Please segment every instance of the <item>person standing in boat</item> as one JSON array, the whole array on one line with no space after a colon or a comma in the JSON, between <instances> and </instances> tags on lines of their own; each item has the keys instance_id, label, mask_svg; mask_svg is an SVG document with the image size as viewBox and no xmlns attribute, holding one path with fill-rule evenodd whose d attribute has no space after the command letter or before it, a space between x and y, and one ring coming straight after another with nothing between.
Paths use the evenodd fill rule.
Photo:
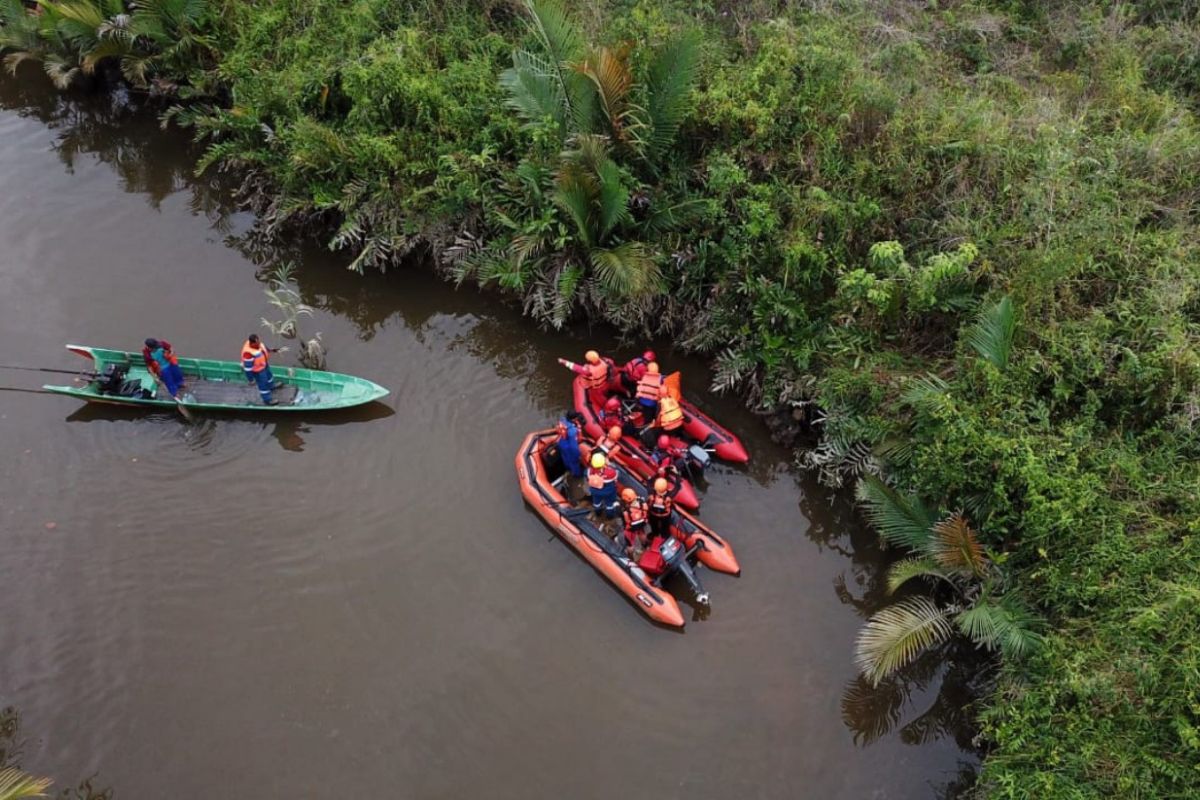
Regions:
<instances>
[{"instance_id":1,"label":"person standing in boat","mask_svg":"<svg viewBox=\"0 0 1200 800\"><path fill-rule=\"evenodd\" d=\"M185 381L183 373L178 365L178 361L169 342L148 337L144 342L142 354L147 367L152 374L161 380L172 398L177 398L184 387Z\"/></svg>"},{"instance_id":2,"label":"person standing in boat","mask_svg":"<svg viewBox=\"0 0 1200 800\"><path fill-rule=\"evenodd\" d=\"M563 366L582 376L586 387L588 400L597 411L603 408L606 400L608 388L612 372L612 359L602 358L596 350L588 350L585 355L585 364L577 364L565 359L559 358L558 363Z\"/></svg>"},{"instance_id":3,"label":"person standing in boat","mask_svg":"<svg viewBox=\"0 0 1200 800\"><path fill-rule=\"evenodd\" d=\"M656 418L659 402L664 390L664 377L660 374L659 365L655 362L650 362L646 367L645 371L637 384L636 395L644 420L648 423Z\"/></svg>"},{"instance_id":4,"label":"person standing in boat","mask_svg":"<svg viewBox=\"0 0 1200 800\"><path fill-rule=\"evenodd\" d=\"M649 523L653 536L664 540L670 536L670 521L673 509L673 499L668 495L669 485L667 479L661 477L654 480L653 489L647 499Z\"/></svg>"},{"instance_id":5,"label":"person standing in boat","mask_svg":"<svg viewBox=\"0 0 1200 800\"><path fill-rule=\"evenodd\" d=\"M602 512L607 519L611 519L618 515L619 505L617 494L617 472L608 462L604 454L595 451L591 456L590 462L591 466L587 474L588 485L593 504L593 511L598 521Z\"/></svg>"},{"instance_id":6,"label":"person standing in boat","mask_svg":"<svg viewBox=\"0 0 1200 800\"><path fill-rule=\"evenodd\" d=\"M627 487L620 492L624 507L623 515L625 540L628 554L636 559L648 544L647 533L648 508L645 500L639 497L634 489Z\"/></svg>"},{"instance_id":7,"label":"person standing in boat","mask_svg":"<svg viewBox=\"0 0 1200 800\"><path fill-rule=\"evenodd\" d=\"M269 354L280 352L278 348L269 348L260 339L258 335L251 333L243 344L241 358L242 366L247 378L248 382L256 384L264 405L277 405L278 401L272 399L271 392L275 388L273 376L269 364Z\"/></svg>"},{"instance_id":8,"label":"person standing in boat","mask_svg":"<svg viewBox=\"0 0 1200 800\"><path fill-rule=\"evenodd\" d=\"M576 411L568 411L565 416L559 419L556 427L558 435L557 444L559 454L565 469L575 478L583 478L584 471L580 448L580 428L583 416Z\"/></svg>"}]
</instances>

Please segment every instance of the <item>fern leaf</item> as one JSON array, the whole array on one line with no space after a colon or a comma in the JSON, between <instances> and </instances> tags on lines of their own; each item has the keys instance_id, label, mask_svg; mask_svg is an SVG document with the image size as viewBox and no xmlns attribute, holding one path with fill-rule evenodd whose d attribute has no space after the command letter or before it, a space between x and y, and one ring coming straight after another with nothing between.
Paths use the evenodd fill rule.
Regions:
<instances>
[{"instance_id":1,"label":"fern leaf","mask_svg":"<svg viewBox=\"0 0 1200 800\"><path fill-rule=\"evenodd\" d=\"M892 606L886 607L872 616L860 632L856 643L855 662L865 679L876 686L883 680L911 662L926 649L946 641L952 633L950 621L951 609L942 609L926 598L910 598Z\"/></svg>"},{"instance_id":2,"label":"fern leaf","mask_svg":"<svg viewBox=\"0 0 1200 800\"><path fill-rule=\"evenodd\" d=\"M955 622L960 631L978 645L994 651L1000 651L1005 657L1019 658L1040 647L1041 637L1034 629L1036 618L1014 600L1008 597L998 599L984 598L957 615Z\"/></svg>"},{"instance_id":3,"label":"fern leaf","mask_svg":"<svg viewBox=\"0 0 1200 800\"><path fill-rule=\"evenodd\" d=\"M1014 308L1010 298L1006 295L998 302L980 312L976 321L966 333L966 341L980 356L1001 370L1005 369L1009 362L1016 325Z\"/></svg>"},{"instance_id":4,"label":"fern leaf","mask_svg":"<svg viewBox=\"0 0 1200 800\"><path fill-rule=\"evenodd\" d=\"M922 504L918 498L902 496L874 476L867 476L860 480L857 487L857 498L866 505L866 516L879 531L882 538L889 544L923 552L931 538L931 529L935 520L931 511Z\"/></svg>"}]
</instances>

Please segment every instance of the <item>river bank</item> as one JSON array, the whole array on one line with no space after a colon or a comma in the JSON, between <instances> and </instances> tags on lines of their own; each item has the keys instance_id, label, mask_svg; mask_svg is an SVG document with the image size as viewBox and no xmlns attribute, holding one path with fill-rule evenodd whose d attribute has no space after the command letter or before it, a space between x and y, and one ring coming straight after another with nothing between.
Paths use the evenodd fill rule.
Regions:
<instances>
[{"instance_id":1,"label":"river bank","mask_svg":"<svg viewBox=\"0 0 1200 800\"><path fill-rule=\"evenodd\" d=\"M114 343L157 333L190 354L220 355L237 346L267 310L262 280L267 267L296 261L298 289L317 314L302 326L325 333L331 367L369 376L394 390L390 413L266 421L215 417L187 427L174 415L93 408L39 394L3 394L0 437L11 457L0 470L0 581L11 601L0 639L1 704L20 708L21 766L70 787L91 773L118 798L219 794L230 798L400 791L409 796L606 797L645 789L669 797L781 796L801 791L908 798L954 780L974 763L957 682L942 683L939 662L926 663L925 680L853 692L852 641L862 615L877 607L883 553L847 504L792 470L788 458L738 400L708 394L704 364L665 349L699 401L742 434L755 458L748 469L715 469L702 516L734 541L746 572L741 579L711 580L715 610L678 636L650 626L523 507L512 470L512 455L524 432L550 421L568 403L568 376L553 360L598 340L583 330L548 335L493 296L452 288L422 270L356 276L320 245L253 236L254 217L229 204L228 188L195 178L186 140L111 97L58 95L33 77L0 79L0 169L21 189L0 199L1 289L12 302L0 322L6 362L72 367L61 343L75 338Z\"/></svg>"},{"instance_id":2,"label":"river bank","mask_svg":"<svg viewBox=\"0 0 1200 800\"><path fill-rule=\"evenodd\" d=\"M282 1L225 9L216 47L229 102L190 106L174 118L193 126L208 148L200 164L237 174L268 227L338 228L331 241L367 273L427 247L452 277L506 290L543 324L562 324L573 315L609 321L634 335L657 331L717 359L713 386L736 390L751 406L820 408L821 446L806 457L827 481L849 483L876 469L938 512L964 510L999 567L995 594L1046 619L1044 646L1029 658L1010 660L983 714L990 751L981 786L990 797L1104 796L1139 789L1163 798L1194 794L1197 719L1187 677L1197 662L1194 521L1200 513L1198 468L1197 187L1188 167L1198 152L1196 89L1187 67L1197 19L1183 7L964 3L948 8L866 2L692 7L665 1L596 4L537 33L518 5L338 3ZM563 111L546 63L566 65L604 90L628 84L623 101L581 119ZM651 102L673 86L690 101L668 148L652 143L673 105ZM527 72L501 83L516 51Z\"/></svg>"}]
</instances>

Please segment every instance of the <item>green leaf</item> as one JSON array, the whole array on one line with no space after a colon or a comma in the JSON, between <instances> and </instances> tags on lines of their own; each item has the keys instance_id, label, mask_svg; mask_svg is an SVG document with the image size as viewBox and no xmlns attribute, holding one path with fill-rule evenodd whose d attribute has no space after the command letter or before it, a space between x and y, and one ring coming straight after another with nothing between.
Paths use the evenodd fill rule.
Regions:
<instances>
[{"instance_id":1,"label":"green leaf","mask_svg":"<svg viewBox=\"0 0 1200 800\"><path fill-rule=\"evenodd\" d=\"M672 145L679 127L691 106L691 93L698 71L701 40L695 31L689 31L668 42L656 52L649 66L646 91L644 152L649 161L656 160Z\"/></svg>"},{"instance_id":2,"label":"green leaf","mask_svg":"<svg viewBox=\"0 0 1200 800\"><path fill-rule=\"evenodd\" d=\"M980 311L976 321L966 332L966 341L980 356L1001 370L1006 368L1010 358L1015 328L1015 312L1011 299L1007 295L998 302Z\"/></svg>"},{"instance_id":3,"label":"green leaf","mask_svg":"<svg viewBox=\"0 0 1200 800\"><path fill-rule=\"evenodd\" d=\"M949 576L941 569L935 561L929 558L922 557L901 560L890 567L887 574L887 589L889 594L893 593L902 585L913 578L922 577L930 577L948 580Z\"/></svg>"},{"instance_id":4,"label":"green leaf","mask_svg":"<svg viewBox=\"0 0 1200 800\"><path fill-rule=\"evenodd\" d=\"M590 253L592 266L602 291L623 298L640 296L658 289L661 284L661 274L652 255L642 242L625 242L613 248L595 248Z\"/></svg>"},{"instance_id":5,"label":"green leaf","mask_svg":"<svg viewBox=\"0 0 1200 800\"><path fill-rule=\"evenodd\" d=\"M1034 630L1038 619L1014 599L1005 596L998 600L984 597L962 612L954 619L957 627L978 645L991 650L999 650L1005 657L1019 658L1041 646L1041 636Z\"/></svg>"},{"instance_id":6,"label":"green leaf","mask_svg":"<svg viewBox=\"0 0 1200 800\"><path fill-rule=\"evenodd\" d=\"M911 662L924 650L947 640L951 636L950 610L941 608L926 598L911 598L883 609L872 616L860 631L856 645L855 662L863 676L874 685Z\"/></svg>"},{"instance_id":7,"label":"green leaf","mask_svg":"<svg viewBox=\"0 0 1200 800\"><path fill-rule=\"evenodd\" d=\"M865 513L870 521L879 531L882 538L889 544L922 552L932 537L931 531L935 518L931 511L924 506L918 498L901 496L875 476L866 476L858 482L857 497L866 507Z\"/></svg>"}]
</instances>

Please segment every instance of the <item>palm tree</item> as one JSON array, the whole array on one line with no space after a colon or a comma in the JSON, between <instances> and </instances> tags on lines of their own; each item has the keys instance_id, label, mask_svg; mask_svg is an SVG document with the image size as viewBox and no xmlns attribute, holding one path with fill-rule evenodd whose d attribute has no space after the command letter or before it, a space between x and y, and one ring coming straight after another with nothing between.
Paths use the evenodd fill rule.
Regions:
<instances>
[{"instance_id":1,"label":"palm tree","mask_svg":"<svg viewBox=\"0 0 1200 800\"><path fill-rule=\"evenodd\" d=\"M632 224L632 215L629 206L630 193L621 170L609 156L606 139L595 135L580 135L574 138L575 149L565 154L562 165L555 179L554 202L572 221L577 245L575 257L590 267L602 293L620 298L638 297L660 288L662 276L651 249L639 241L621 238L621 229Z\"/></svg>"},{"instance_id":2,"label":"palm tree","mask_svg":"<svg viewBox=\"0 0 1200 800\"><path fill-rule=\"evenodd\" d=\"M915 579L932 581L950 591L939 594L942 599L914 595L878 611L868 620L858 637L855 660L864 677L875 686L912 661L923 652L950 639L957 632L985 649L1016 659L1036 648L1041 638L1033 629L1036 619L1011 595L1003 594L1002 577L963 514L956 512L939 518L917 498L900 495L876 477L866 477L858 483L858 499L866 505L866 514L887 544L912 550L916 555L893 564L888 573L888 593Z\"/></svg>"},{"instance_id":3,"label":"palm tree","mask_svg":"<svg viewBox=\"0 0 1200 800\"><path fill-rule=\"evenodd\" d=\"M652 168L670 146L687 111L699 61L699 38L691 30L659 47L650 58L645 81L636 81L631 64L632 48L628 43L615 48L587 46L559 0L525 0L531 30L541 45L542 54L519 49L513 53L513 67L501 74L500 82L509 92L508 104L533 127L551 120L566 138L573 135L604 134L620 147L631 152Z\"/></svg>"},{"instance_id":4,"label":"palm tree","mask_svg":"<svg viewBox=\"0 0 1200 800\"><path fill-rule=\"evenodd\" d=\"M51 784L51 780L44 778L35 778L15 768L0 769L0 800L25 800L29 798L37 798L46 797L45 791Z\"/></svg>"}]
</instances>

